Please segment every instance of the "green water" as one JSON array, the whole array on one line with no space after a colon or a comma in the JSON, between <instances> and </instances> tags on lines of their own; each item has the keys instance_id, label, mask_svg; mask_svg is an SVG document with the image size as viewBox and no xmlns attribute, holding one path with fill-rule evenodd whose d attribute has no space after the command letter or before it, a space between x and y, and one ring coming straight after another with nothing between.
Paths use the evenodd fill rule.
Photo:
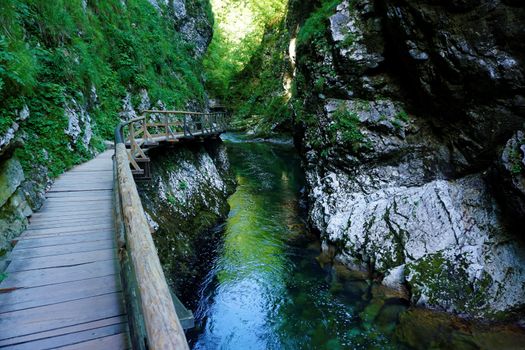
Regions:
<instances>
[{"instance_id":1,"label":"green water","mask_svg":"<svg viewBox=\"0 0 525 350\"><path fill-rule=\"evenodd\" d=\"M472 330L442 314L436 314L413 310L407 311L406 303L366 280L365 277L338 267L319 264L320 247L314 236L306 230L300 192L304 185L299 159L291 145L251 142L242 142L234 135L225 135L230 161L238 183L237 191L229 198L231 211L223 229L221 242L214 253L209 273L202 284L195 313L197 327L187 335L192 349L371 349L450 348L473 349L485 348L473 339Z\"/></svg>"}]
</instances>

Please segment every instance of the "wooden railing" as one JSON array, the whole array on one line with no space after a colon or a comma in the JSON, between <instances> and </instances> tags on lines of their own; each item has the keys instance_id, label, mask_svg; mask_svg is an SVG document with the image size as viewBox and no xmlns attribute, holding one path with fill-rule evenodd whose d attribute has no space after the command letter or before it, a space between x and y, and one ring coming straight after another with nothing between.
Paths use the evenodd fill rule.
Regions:
<instances>
[{"instance_id":1,"label":"wooden railing","mask_svg":"<svg viewBox=\"0 0 525 350\"><path fill-rule=\"evenodd\" d=\"M114 178L115 184L115 213L123 287L133 349L170 349L183 350L189 348L182 326L176 312L174 304L151 234L150 228L145 215L133 176L132 167L135 171L142 170L139 165L140 160L148 159L146 151L148 147L156 146L161 142L176 142L180 140L218 136L227 127L224 113L208 113L153 111L144 111L145 116L120 124L117 128L115 134Z\"/></svg>"},{"instance_id":2,"label":"wooden railing","mask_svg":"<svg viewBox=\"0 0 525 350\"><path fill-rule=\"evenodd\" d=\"M123 141L129 148L128 152L133 175L141 175L147 179L149 176L149 159L146 154L145 150L149 148L158 146L159 142L177 142L181 140L198 138L206 136L218 134L224 131L226 127L226 114L221 112L217 113L205 113L178 111L143 110L143 116L132 120L124 124L120 135Z\"/></svg>"}]
</instances>

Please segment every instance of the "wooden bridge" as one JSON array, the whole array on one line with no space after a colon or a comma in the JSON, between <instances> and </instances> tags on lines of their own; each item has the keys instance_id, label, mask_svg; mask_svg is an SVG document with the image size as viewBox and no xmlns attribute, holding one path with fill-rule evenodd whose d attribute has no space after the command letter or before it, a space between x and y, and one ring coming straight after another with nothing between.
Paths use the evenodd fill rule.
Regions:
<instances>
[{"instance_id":1,"label":"wooden bridge","mask_svg":"<svg viewBox=\"0 0 525 350\"><path fill-rule=\"evenodd\" d=\"M119 125L116 131L114 152L107 151L88 163L78 166L59 177L47 195L46 202L40 211L32 216L27 230L13 243L14 247L8 258L9 264L5 272L7 276L0 284L0 349L188 349L183 329L175 308L174 300L165 279L133 177L149 178L149 159L146 151L163 143L197 140L216 137L226 129L225 114L163 111L144 111L144 116Z\"/></svg>"}]
</instances>

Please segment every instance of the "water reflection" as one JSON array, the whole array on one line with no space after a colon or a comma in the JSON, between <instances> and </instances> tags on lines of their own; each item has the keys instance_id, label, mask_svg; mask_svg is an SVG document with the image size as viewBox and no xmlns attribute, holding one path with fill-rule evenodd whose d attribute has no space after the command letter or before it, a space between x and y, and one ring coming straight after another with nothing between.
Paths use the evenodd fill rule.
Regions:
<instances>
[{"instance_id":1,"label":"water reflection","mask_svg":"<svg viewBox=\"0 0 525 350\"><path fill-rule=\"evenodd\" d=\"M407 303L380 286L371 283L361 274L349 271L339 266L323 266L317 259L320 252L319 244L306 232L299 197L304 181L297 156L290 145L249 142L240 142L235 136L227 135L229 157L239 185L236 192L229 199L231 210L224 229L223 242L219 247L213 265L200 290L198 307L195 314L198 327L187 336L193 349L230 349L234 350L257 349L392 349L458 348L469 349L488 348L479 344L495 344L503 338L510 344L522 344L525 339L520 332L511 331L514 337L498 336L507 331L502 329L473 339L476 329L469 329L448 316L416 310L407 311Z\"/></svg>"}]
</instances>

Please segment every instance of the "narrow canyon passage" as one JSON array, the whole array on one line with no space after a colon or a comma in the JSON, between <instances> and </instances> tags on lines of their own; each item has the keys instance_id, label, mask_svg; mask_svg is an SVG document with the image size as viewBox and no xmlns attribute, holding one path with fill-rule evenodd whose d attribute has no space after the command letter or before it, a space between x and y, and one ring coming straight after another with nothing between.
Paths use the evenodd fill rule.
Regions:
<instances>
[{"instance_id":1,"label":"narrow canyon passage","mask_svg":"<svg viewBox=\"0 0 525 350\"><path fill-rule=\"evenodd\" d=\"M227 133L224 137L231 165L238 183L237 190L229 199L231 210L221 233L222 239L217 248L207 276L201 286L195 313L197 327L187 335L193 349L400 349L424 348L434 345L476 349L481 344L493 344L504 333L519 345L520 335L500 329L492 333L477 326L458 323L449 316L408 309L406 302L377 284L367 281L366 275L350 271L339 265L332 266L323 259L318 239L306 229L301 194L304 184L299 158L291 144L242 141L242 136Z\"/></svg>"}]
</instances>

